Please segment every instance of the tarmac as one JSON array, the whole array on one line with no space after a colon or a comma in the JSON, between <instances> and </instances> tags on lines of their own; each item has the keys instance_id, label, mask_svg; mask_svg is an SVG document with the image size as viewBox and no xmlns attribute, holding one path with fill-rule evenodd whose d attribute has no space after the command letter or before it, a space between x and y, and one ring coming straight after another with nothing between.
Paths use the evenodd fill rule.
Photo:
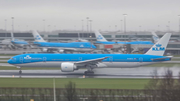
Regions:
<instances>
[{"instance_id":1,"label":"tarmac","mask_svg":"<svg viewBox=\"0 0 180 101\"><path fill-rule=\"evenodd\" d=\"M93 75L84 75L84 73L86 70L87 69L83 69L77 70L73 72L61 72L61 70L22 70L22 74L19 74L19 70L0 70L0 78L151 78L155 76L155 75L161 78L162 77L164 76L168 69L172 71L174 79L179 77L180 67L173 66L175 67L166 68L168 67L147 67L129 68L109 68L93 69L94 73Z\"/></svg>"}]
</instances>

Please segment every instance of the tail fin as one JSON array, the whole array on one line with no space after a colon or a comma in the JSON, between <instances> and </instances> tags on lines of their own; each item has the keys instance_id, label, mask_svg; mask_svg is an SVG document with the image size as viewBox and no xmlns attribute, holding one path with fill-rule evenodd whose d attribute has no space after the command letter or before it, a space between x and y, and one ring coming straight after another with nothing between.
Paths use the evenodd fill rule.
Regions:
<instances>
[{"instance_id":1,"label":"tail fin","mask_svg":"<svg viewBox=\"0 0 180 101\"><path fill-rule=\"evenodd\" d=\"M11 40L14 41L14 34L15 33L11 32Z\"/></svg>"},{"instance_id":2,"label":"tail fin","mask_svg":"<svg viewBox=\"0 0 180 101\"><path fill-rule=\"evenodd\" d=\"M39 34L37 31L33 31L33 33L32 33L34 37L34 40L37 42L46 42Z\"/></svg>"},{"instance_id":3,"label":"tail fin","mask_svg":"<svg viewBox=\"0 0 180 101\"><path fill-rule=\"evenodd\" d=\"M97 41L108 41L98 32L100 31L95 31L95 34Z\"/></svg>"},{"instance_id":4,"label":"tail fin","mask_svg":"<svg viewBox=\"0 0 180 101\"><path fill-rule=\"evenodd\" d=\"M166 49L168 43L171 36L171 33L166 33L161 39L148 50L145 54L152 55L156 55L163 56Z\"/></svg>"},{"instance_id":5,"label":"tail fin","mask_svg":"<svg viewBox=\"0 0 180 101\"><path fill-rule=\"evenodd\" d=\"M159 40L159 38L155 32L151 32L153 36L152 36L154 43L157 43Z\"/></svg>"}]
</instances>

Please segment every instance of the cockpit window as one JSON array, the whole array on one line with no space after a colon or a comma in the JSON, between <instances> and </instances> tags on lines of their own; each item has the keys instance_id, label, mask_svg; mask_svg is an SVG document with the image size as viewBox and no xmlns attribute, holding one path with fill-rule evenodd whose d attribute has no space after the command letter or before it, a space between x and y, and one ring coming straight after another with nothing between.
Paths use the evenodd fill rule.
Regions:
<instances>
[{"instance_id":1,"label":"cockpit window","mask_svg":"<svg viewBox=\"0 0 180 101\"><path fill-rule=\"evenodd\" d=\"M11 59L12 60L13 60L12 56Z\"/></svg>"}]
</instances>

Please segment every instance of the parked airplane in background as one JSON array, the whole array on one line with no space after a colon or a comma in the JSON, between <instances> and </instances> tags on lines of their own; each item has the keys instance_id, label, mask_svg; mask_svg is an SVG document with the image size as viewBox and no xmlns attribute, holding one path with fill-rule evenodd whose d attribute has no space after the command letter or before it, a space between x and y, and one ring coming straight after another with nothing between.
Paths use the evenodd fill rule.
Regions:
<instances>
[{"instance_id":1,"label":"parked airplane in background","mask_svg":"<svg viewBox=\"0 0 180 101\"><path fill-rule=\"evenodd\" d=\"M154 45L149 49L149 51L144 54L24 54L15 56L8 60L8 63L20 68L19 74L20 72L21 74L21 67L57 67L61 68L61 71L64 72L74 72L72 71L77 70L80 68L87 68L88 71L85 72L85 74L88 73L94 74L93 69L96 68L126 68L137 67L145 65L148 65L164 61L168 61L171 60L171 57L165 56L163 56L164 53L171 35L170 33L167 33Z\"/></svg>"},{"instance_id":2,"label":"parked airplane in background","mask_svg":"<svg viewBox=\"0 0 180 101\"><path fill-rule=\"evenodd\" d=\"M78 33L78 42L90 42L88 40L84 39L83 40L80 36L80 33Z\"/></svg>"},{"instance_id":3,"label":"parked airplane in background","mask_svg":"<svg viewBox=\"0 0 180 101\"><path fill-rule=\"evenodd\" d=\"M152 36L154 43L158 42L159 40L159 38L155 32L151 32L153 36Z\"/></svg>"},{"instance_id":4,"label":"parked airplane in background","mask_svg":"<svg viewBox=\"0 0 180 101\"><path fill-rule=\"evenodd\" d=\"M58 51L59 52L91 52L95 49L97 48L92 44L89 42L79 42L63 43L51 42L47 42L41 37L37 31L33 31L33 35L35 40L34 44L41 48L44 53L45 51L48 52Z\"/></svg>"},{"instance_id":5,"label":"parked airplane in background","mask_svg":"<svg viewBox=\"0 0 180 101\"><path fill-rule=\"evenodd\" d=\"M96 43L99 44L129 44L136 45L134 44L140 45L138 44L147 45L152 45L155 44L149 41L139 41L125 42L111 42L106 40L103 36L103 35L100 34L99 31L95 31L95 35L97 40Z\"/></svg>"},{"instance_id":6,"label":"parked airplane in background","mask_svg":"<svg viewBox=\"0 0 180 101\"><path fill-rule=\"evenodd\" d=\"M7 47L11 49L25 48L31 47L27 41L15 39L13 34L11 31L11 39L7 39L3 40L2 41L0 44L5 47Z\"/></svg>"}]
</instances>

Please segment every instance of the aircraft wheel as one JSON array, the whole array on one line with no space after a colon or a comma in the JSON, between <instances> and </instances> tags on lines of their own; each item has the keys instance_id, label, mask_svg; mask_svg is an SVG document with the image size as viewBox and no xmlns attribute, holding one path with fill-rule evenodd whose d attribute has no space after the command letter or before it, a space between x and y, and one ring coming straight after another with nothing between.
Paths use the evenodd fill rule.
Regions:
<instances>
[{"instance_id":1,"label":"aircraft wheel","mask_svg":"<svg viewBox=\"0 0 180 101\"><path fill-rule=\"evenodd\" d=\"M87 75L93 75L95 73L92 71L85 71L84 74Z\"/></svg>"},{"instance_id":2,"label":"aircraft wheel","mask_svg":"<svg viewBox=\"0 0 180 101\"><path fill-rule=\"evenodd\" d=\"M22 74L22 71L19 71L19 74Z\"/></svg>"}]
</instances>

